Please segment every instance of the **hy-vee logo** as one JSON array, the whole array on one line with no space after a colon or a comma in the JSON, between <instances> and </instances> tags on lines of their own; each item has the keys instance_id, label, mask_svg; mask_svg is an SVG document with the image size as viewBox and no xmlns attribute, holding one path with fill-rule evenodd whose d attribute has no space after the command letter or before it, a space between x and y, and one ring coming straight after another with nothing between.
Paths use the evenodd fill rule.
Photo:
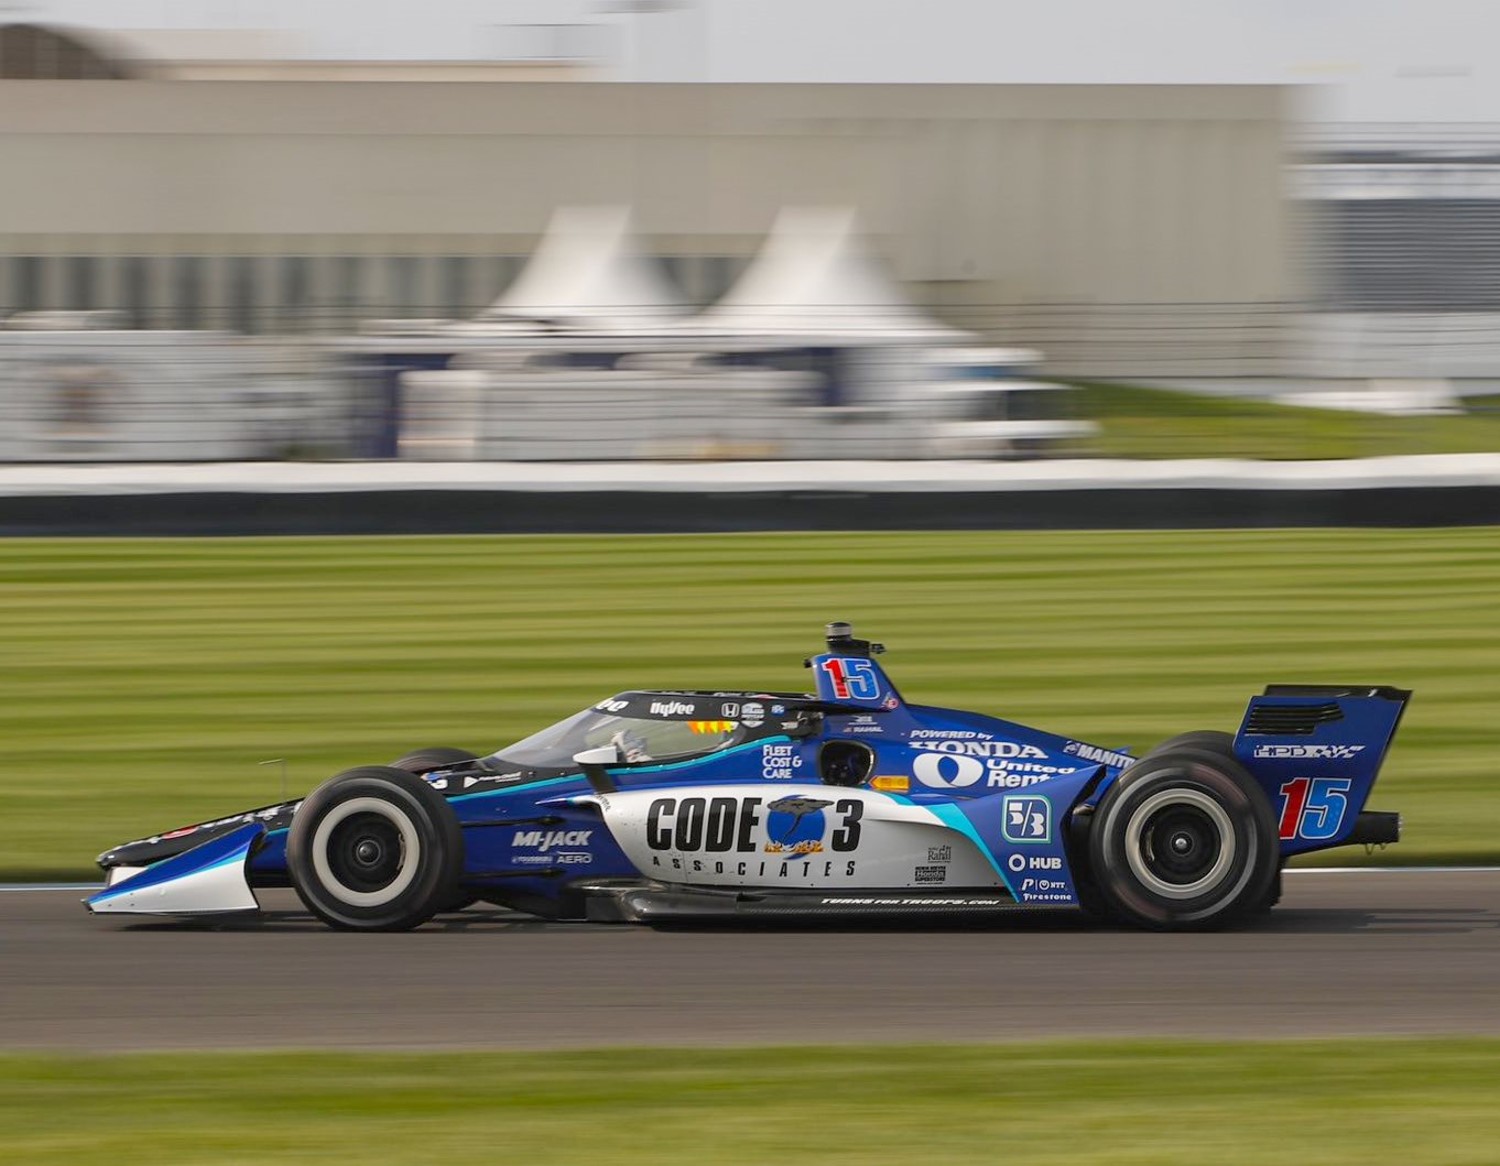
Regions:
<instances>
[{"instance_id":1,"label":"hy-vee logo","mask_svg":"<svg viewBox=\"0 0 1500 1166\"><path fill-rule=\"evenodd\" d=\"M513 836L512 847L533 849L545 853L557 847L568 846L588 846L593 830L552 830L548 831L533 830L531 831L517 831Z\"/></svg>"},{"instance_id":2,"label":"hy-vee logo","mask_svg":"<svg viewBox=\"0 0 1500 1166\"><path fill-rule=\"evenodd\" d=\"M1253 754L1254 758L1275 759L1316 759L1345 760L1352 759L1367 747L1363 745L1329 744L1284 744L1282 745L1260 745L1255 747Z\"/></svg>"},{"instance_id":3,"label":"hy-vee logo","mask_svg":"<svg viewBox=\"0 0 1500 1166\"><path fill-rule=\"evenodd\" d=\"M679 701L655 701L650 706L650 714L658 716L666 717L679 716L685 716L693 714L696 708L695 704Z\"/></svg>"}]
</instances>

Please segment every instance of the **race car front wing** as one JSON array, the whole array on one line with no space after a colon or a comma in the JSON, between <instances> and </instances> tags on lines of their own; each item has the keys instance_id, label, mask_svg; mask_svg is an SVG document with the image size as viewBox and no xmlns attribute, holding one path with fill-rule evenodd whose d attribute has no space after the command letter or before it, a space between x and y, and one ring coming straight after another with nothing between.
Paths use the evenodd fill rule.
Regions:
<instances>
[{"instance_id":1,"label":"race car front wing","mask_svg":"<svg viewBox=\"0 0 1500 1166\"><path fill-rule=\"evenodd\" d=\"M247 876L248 861L267 832L264 823L249 823L194 848L111 880L111 885L83 901L89 912L96 914L208 915L260 910Z\"/></svg>"}]
</instances>

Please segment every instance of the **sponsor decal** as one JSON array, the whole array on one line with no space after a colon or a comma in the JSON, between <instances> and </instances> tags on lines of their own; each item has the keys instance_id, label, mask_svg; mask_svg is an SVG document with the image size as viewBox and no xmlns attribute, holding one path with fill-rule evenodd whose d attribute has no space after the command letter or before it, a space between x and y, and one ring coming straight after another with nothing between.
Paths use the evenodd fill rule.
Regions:
<instances>
[{"instance_id":1,"label":"sponsor decal","mask_svg":"<svg viewBox=\"0 0 1500 1166\"><path fill-rule=\"evenodd\" d=\"M514 833L511 844L513 848L524 848L537 850L545 854L557 847L566 846L570 847L589 846L593 829L585 830L519 830Z\"/></svg>"},{"instance_id":2,"label":"sponsor decal","mask_svg":"<svg viewBox=\"0 0 1500 1166\"><path fill-rule=\"evenodd\" d=\"M925 750L950 754L992 759L1046 758L1045 752L1036 746L1003 740L983 739L942 739L938 740L923 740L920 747Z\"/></svg>"},{"instance_id":3,"label":"sponsor decal","mask_svg":"<svg viewBox=\"0 0 1500 1166\"><path fill-rule=\"evenodd\" d=\"M975 785L984 777L986 770L983 762L975 758L936 753L923 753L913 761L913 774L922 785L941 789L964 788Z\"/></svg>"},{"instance_id":4,"label":"sponsor decal","mask_svg":"<svg viewBox=\"0 0 1500 1166\"><path fill-rule=\"evenodd\" d=\"M1030 902L1072 902L1072 896L1069 892L1067 881L1060 879L1036 878L1029 877L1023 880L1018 893L1023 900Z\"/></svg>"},{"instance_id":5,"label":"sponsor decal","mask_svg":"<svg viewBox=\"0 0 1500 1166\"><path fill-rule=\"evenodd\" d=\"M724 719L733 720L739 719L740 713L740 705L736 702L725 702L721 708L721 715Z\"/></svg>"},{"instance_id":6,"label":"sponsor decal","mask_svg":"<svg viewBox=\"0 0 1500 1166\"><path fill-rule=\"evenodd\" d=\"M512 855L512 861L518 865L543 866L574 865L592 864L593 856L587 852L564 851L547 854L534 854Z\"/></svg>"},{"instance_id":7,"label":"sponsor decal","mask_svg":"<svg viewBox=\"0 0 1500 1166\"><path fill-rule=\"evenodd\" d=\"M1079 772L1079 767L1053 765L1031 760L1001 759L990 760L989 769L1011 772L1035 774L1048 777Z\"/></svg>"},{"instance_id":8,"label":"sponsor decal","mask_svg":"<svg viewBox=\"0 0 1500 1166\"><path fill-rule=\"evenodd\" d=\"M601 711L609 713L618 713L625 710L629 707L629 702L621 699L609 699L598 703L595 707L596 711Z\"/></svg>"},{"instance_id":9,"label":"sponsor decal","mask_svg":"<svg viewBox=\"0 0 1500 1166\"><path fill-rule=\"evenodd\" d=\"M883 726L876 717L869 715L859 715L850 719L845 726L845 731L851 734L879 734L885 731Z\"/></svg>"},{"instance_id":10,"label":"sponsor decal","mask_svg":"<svg viewBox=\"0 0 1500 1166\"><path fill-rule=\"evenodd\" d=\"M991 788L1021 789L1049 779L1048 775L1019 773L1001 771L990 773L986 785Z\"/></svg>"},{"instance_id":11,"label":"sponsor decal","mask_svg":"<svg viewBox=\"0 0 1500 1166\"><path fill-rule=\"evenodd\" d=\"M662 797L652 801L646 817L646 845L654 851L688 854L768 854L795 858L824 852L851 853L858 849L862 830L863 802L857 799L826 799L803 796L790 796L767 801L759 797L691 797Z\"/></svg>"},{"instance_id":12,"label":"sponsor decal","mask_svg":"<svg viewBox=\"0 0 1500 1166\"><path fill-rule=\"evenodd\" d=\"M1349 807L1349 795L1353 780L1342 778L1315 778L1299 777L1283 783L1279 791L1281 807L1279 819L1279 839L1287 840L1327 841L1339 836Z\"/></svg>"},{"instance_id":13,"label":"sponsor decal","mask_svg":"<svg viewBox=\"0 0 1500 1166\"><path fill-rule=\"evenodd\" d=\"M197 832L231 826L251 824L257 822L268 822L284 814L291 815L301 804L300 800L294 803L269 807L181 828L147 838L138 841L152 844L189 836Z\"/></svg>"},{"instance_id":14,"label":"sponsor decal","mask_svg":"<svg viewBox=\"0 0 1500 1166\"><path fill-rule=\"evenodd\" d=\"M770 709L771 715L776 716L784 715L786 711L785 705L778 703L771 705Z\"/></svg>"},{"instance_id":15,"label":"sponsor decal","mask_svg":"<svg viewBox=\"0 0 1500 1166\"><path fill-rule=\"evenodd\" d=\"M673 700L671 701L655 701L651 703L649 710L651 715L666 717L680 716L685 717L692 716L696 711L696 704Z\"/></svg>"},{"instance_id":16,"label":"sponsor decal","mask_svg":"<svg viewBox=\"0 0 1500 1166\"><path fill-rule=\"evenodd\" d=\"M1046 797L1035 795L1024 796L1008 796L1004 798L1002 834L1006 841L1021 844L1051 843L1051 803Z\"/></svg>"},{"instance_id":17,"label":"sponsor decal","mask_svg":"<svg viewBox=\"0 0 1500 1166\"><path fill-rule=\"evenodd\" d=\"M1006 858L1006 868L1013 873L1020 873L1024 871L1048 871L1060 873L1063 869L1063 860L1060 856L1013 853ZM1027 879L1028 884L1034 880Z\"/></svg>"},{"instance_id":18,"label":"sponsor decal","mask_svg":"<svg viewBox=\"0 0 1500 1166\"><path fill-rule=\"evenodd\" d=\"M1006 899L992 898L937 897L933 896L915 897L865 896L831 896L820 899L820 905L858 907L928 907L940 909L963 908L983 908L1002 909L1010 905Z\"/></svg>"},{"instance_id":19,"label":"sponsor decal","mask_svg":"<svg viewBox=\"0 0 1500 1166\"><path fill-rule=\"evenodd\" d=\"M947 865L921 865L914 868L913 881L918 884L940 884L947 881Z\"/></svg>"},{"instance_id":20,"label":"sponsor decal","mask_svg":"<svg viewBox=\"0 0 1500 1166\"><path fill-rule=\"evenodd\" d=\"M952 846L947 844L936 846L928 846L927 851L927 862L932 863L946 863L952 860Z\"/></svg>"},{"instance_id":21,"label":"sponsor decal","mask_svg":"<svg viewBox=\"0 0 1500 1166\"><path fill-rule=\"evenodd\" d=\"M745 702L741 708L741 719L749 727L757 727L763 722L765 715L764 706L757 702Z\"/></svg>"},{"instance_id":22,"label":"sponsor decal","mask_svg":"<svg viewBox=\"0 0 1500 1166\"><path fill-rule=\"evenodd\" d=\"M801 854L822 852L826 823L822 810L833 803L829 800L799 796L791 796L769 803L767 807L769 814L766 825L768 840L764 847L765 852Z\"/></svg>"},{"instance_id":23,"label":"sponsor decal","mask_svg":"<svg viewBox=\"0 0 1500 1166\"><path fill-rule=\"evenodd\" d=\"M795 771L803 766L803 759L795 754L795 746L791 743L768 743L762 747L762 777L767 780L792 780L796 775Z\"/></svg>"},{"instance_id":24,"label":"sponsor decal","mask_svg":"<svg viewBox=\"0 0 1500 1166\"><path fill-rule=\"evenodd\" d=\"M1274 744L1272 745L1258 745L1254 748L1253 757L1261 759L1318 759L1347 760L1355 757L1367 747L1363 745L1335 744Z\"/></svg>"},{"instance_id":25,"label":"sponsor decal","mask_svg":"<svg viewBox=\"0 0 1500 1166\"><path fill-rule=\"evenodd\" d=\"M993 738L993 734L987 732L972 730L929 729L921 729L910 732L909 737L913 740L942 739L962 739L989 740Z\"/></svg>"},{"instance_id":26,"label":"sponsor decal","mask_svg":"<svg viewBox=\"0 0 1500 1166\"><path fill-rule=\"evenodd\" d=\"M490 774L475 776L464 776L461 787L466 790L476 785L485 784L515 783L521 780L523 776L522 770L504 774Z\"/></svg>"},{"instance_id":27,"label":"sponsor decal","mask_svg":"<svg viewBox=\"0 0 1500 1166\"><path fill-rule=\"evenodd\" d=\"M977 784L988 776L988 785L1001 788L1020 788L1060 772L1073 772L1072 768L1054 767L1028 760L1047 756L1035 746L990 739L923 740L919 747L931 751L920 754L913 760L913 774L922 785L942 789L966 788ZM1014 776L1030 766L1040 771L1028 777Z\"/></svg>"},{"instance_id":28,"label":"sponsor decal","mask_svg":"<svg viewBox=\"0 0 1500 1166\"><path fill-rule=\"evenodd\" d=\"M689 728L692 733L700 735L724 733L732 731L736 726L736 722L728 720L713 720L709 721L688 721Z\"/></svg>"},{"instance_id":29,"label":"sponsor decal","mask_svg":"<svg viewBox=\"0 0 1500 1166\"><path fill-rule=\"evenodd\" d=\"M1064 747L1063 752L1097 763L1116 768L1122 768L1134 763L1135 758L1126 753L1104 749L1076 741L1069 741Z\"/></svg>"}]
</instances>

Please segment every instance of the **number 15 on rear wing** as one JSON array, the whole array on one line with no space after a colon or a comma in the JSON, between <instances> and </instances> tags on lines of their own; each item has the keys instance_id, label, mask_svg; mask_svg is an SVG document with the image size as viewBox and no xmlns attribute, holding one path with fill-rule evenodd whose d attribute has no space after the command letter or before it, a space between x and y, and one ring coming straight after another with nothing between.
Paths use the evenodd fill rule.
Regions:
<instances>
[{"instance_id":1,"label":"number 15 on rear wing","mask_svg":"<svg viewBox=\"0 0 1500 1166\"><path fill-rule=\"evenodd\" d=\"M1235 755L1264 789L1277 816L1282 855L1286 856L1347 844L1384 844L1399 840L1401 819L1397 813L1366 810L1366 804L1411 692L1386 686L1270 685L1263 694L1252 698L1234 742Z\"/></svg>"}]
</instances>

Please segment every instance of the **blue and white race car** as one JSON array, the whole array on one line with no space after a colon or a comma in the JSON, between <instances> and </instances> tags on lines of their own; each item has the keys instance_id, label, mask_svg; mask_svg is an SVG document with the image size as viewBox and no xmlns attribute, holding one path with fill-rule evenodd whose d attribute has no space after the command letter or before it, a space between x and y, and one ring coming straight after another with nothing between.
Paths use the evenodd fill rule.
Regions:
<instances>
[{"instance_id":1,"label":"blue and white race car","mask_svg":"<svg viewBox=\"0 0 1500 1166\"><path fill-rule=\"evenodd\" d=\"M400 931L479 900L548 918L654 922L702 919L963 915L1077 906L1106 918L1154 929L1218 927L1268 909L1278 900L1281 868L1292 855L1342 845L1396 842L1400 818L1364 807L1410 693L1380 686L1273 686L1252 699L1237 734L1202 730L1175 737L1139 757L977 713L908 704L876 661L884 648L829 624L825 652L808 660L817 693L634 691L620 693L487 757L453 749L423 749L386 766L363 766L335 775L305 797L120 845L99 857L108 885L85 902L94 914L198 915L259 910L255 888L291 885L311 912L333 928Z\"/></svg>"}]
</instances>

